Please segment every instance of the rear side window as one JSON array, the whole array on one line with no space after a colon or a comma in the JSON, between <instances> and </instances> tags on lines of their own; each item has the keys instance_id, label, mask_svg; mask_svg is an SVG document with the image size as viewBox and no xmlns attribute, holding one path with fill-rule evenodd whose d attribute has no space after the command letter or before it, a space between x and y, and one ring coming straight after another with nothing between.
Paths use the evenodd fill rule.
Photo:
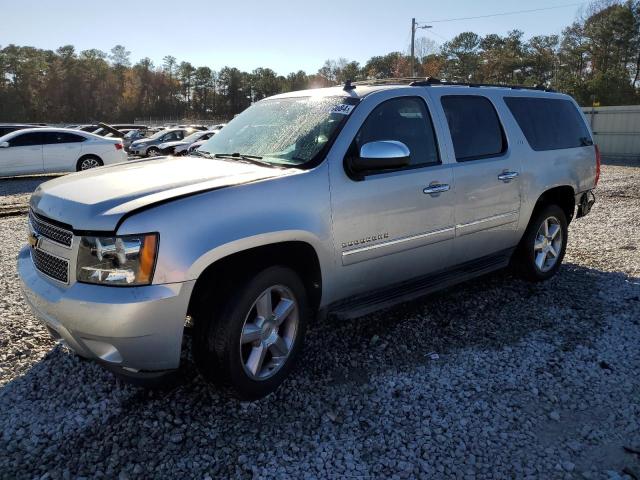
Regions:
<instances>
[{"instance_id":1,"label":"rear side window","mask_svg":"<svg viewBox=\"0 0 640 480\"><path fill-rule=\"evenodd\" d=\"M525 97L504 97L505 102L519 125L532 149L538 151L573 148L583 146L592 145L591 137L583 119L572 102L568 100Z\"/></svg>"},{"instance_id":2,"label":"rear side window","mask_svg":"<svg viewBox=\"0 0 640 480\"><path fill-rule=\"evenodd\" d=\"M502 127L496 111L493 105L485 96L456 95L454 96L443 96L441 101L447 120L453 143L457 161L469 161L501 155L506 149L506 141Z\"/></svg>"},{"instance_id":3,"label":"rear side window","mask_svg":"<svg viewBox=\"0 0 640 480\"><path fill-rule=\"evenodd\" d=\"M84 141L85 137L78 135L66 132L42 132L43 140L42 144L51 144L72 143L76 143Z\"/></svg>"},{"instance_id":4,"label":"rear side window","mask_svg":"<svg viewBox=\"0 0 640 480\"><path fill-rule=\"evenodd\" d=\"M410 150L410 164L409 168L430 165L439 163L439 154L432 122L426 106L422 99L415 97L400 97L385 101L376 107L366 119L355 139L355 144L358 150L365 144L373 141L392 140L399 141L405 144Z\"/></svg>"}]
</instances>

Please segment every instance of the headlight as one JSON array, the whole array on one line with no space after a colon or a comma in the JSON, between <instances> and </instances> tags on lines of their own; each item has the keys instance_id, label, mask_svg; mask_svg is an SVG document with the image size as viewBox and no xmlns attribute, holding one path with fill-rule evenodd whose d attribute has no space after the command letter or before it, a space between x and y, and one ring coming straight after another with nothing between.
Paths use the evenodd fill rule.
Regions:
<instances>
[{"instance_id":1,"label":"headlight","mask_svg":"<svg viewBox=\"0 0 640 480\"><path fill-rule=\"evenodd\" d=\"M85 236L81 237L76 271L76 279L80 282L108 285L121 285L130 286L147 285L151 283L156 261L158 238L158 234L143 234L109 237L101 237Z\"/></svg>"}]
</instances>

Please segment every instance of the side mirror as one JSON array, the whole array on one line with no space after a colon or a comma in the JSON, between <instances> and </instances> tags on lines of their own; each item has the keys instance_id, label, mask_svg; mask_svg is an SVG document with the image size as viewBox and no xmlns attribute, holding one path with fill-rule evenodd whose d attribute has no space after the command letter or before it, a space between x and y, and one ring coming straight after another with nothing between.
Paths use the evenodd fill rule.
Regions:
<instances>
[{"instance_id":1,"label":"side mirror","mask_svg":"<svg viewBox=\"0 0 640 480\"><path fill-rule=\"evenodd\" d=\"M9 143L10 142L5 141L0 143L0 148L8 148L10 146Z\"/></svg>"},{"instance_id":2,"label":"side mirror","mask_svg":"<svg viewBox=\"0 0 640 480\"><path fill-rule=\"evenodd\" d=\"M355 172L373 171L402 168L410 164L410 149L402 142L390 140L383 141L376 141L367 143L361 147L359 157L352 159L351 166Z\"/></svg>"}]
</instances>

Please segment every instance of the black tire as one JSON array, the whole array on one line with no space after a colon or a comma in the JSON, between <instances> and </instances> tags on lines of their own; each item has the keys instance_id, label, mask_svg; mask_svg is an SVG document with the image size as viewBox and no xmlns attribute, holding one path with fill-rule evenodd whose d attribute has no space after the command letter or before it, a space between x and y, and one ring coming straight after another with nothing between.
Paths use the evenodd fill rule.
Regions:
<instances>
[{"instance_id":1,"label":"black tire","mask_svg":"<svg viewBox=\"0 0 640 480\"><path fill-rule=\"evenodd\" d=\"M78 160L76 167L76 171L81 171L86 170L104 165L103 161L99 157L95 155L85 155ZM87 162L88 161L96 164L93 167L83 168L83 164Z\"/></svg>"},{"instance_id":2,"label":"black tire","mask_svg":"<svg viewBox=\"0 0 640 480\"><path fill-rule=\"evenodd\" d=\"M215 384L226 389L234 396L242 400L254 400L264 397L278 388L294 366L303 345L307 321L309 315L306 291L300 278L293 270L280 266L271 266L252 276L236 282L224 291L205 299L201 297L197 309L193 341L193 350L196 363L203 376ZM252 378L245 367L244 348L254 349L254 343L240 345L241 337L245 323L255 311L253 305L264 291L275 286L284 286L293 296L297 305L297 325L293 342L286 359L271 376L263 379ZM209 292L216 290L216 285L211 285ZM269 349L267 355L271 354Z\"/></svg>"},{"instance_id":3,"label":"black tire","mask_svg":"<svg viewBox=\"0 0 640 480\"><path fill-rule=\"evenodd\" d=\"M145 157L153 157L161 155L160 154L160 150L157 148L155 147L151 147L147 149Z\"/></svg>"},{"instance_id":4,"label":"black tire","mask_svg":"<svg viewBox=\"0 0 640 480\"><path fill-rule=\"evenodd\" d=\"M527 280L535 282L545 281L554 276L558 271L561 266L565 253L568 239L568 226L566 216L563 210L558 205L547 205L534 211L533 215L522 239L514 255L514 265L518 273ZM536 262L536 257L535 244L538 232L543 223L546 219L556 219L560 228L561 238L561 246L555 261L548 269L541 269Z\"/></svg>"}]
</instances>

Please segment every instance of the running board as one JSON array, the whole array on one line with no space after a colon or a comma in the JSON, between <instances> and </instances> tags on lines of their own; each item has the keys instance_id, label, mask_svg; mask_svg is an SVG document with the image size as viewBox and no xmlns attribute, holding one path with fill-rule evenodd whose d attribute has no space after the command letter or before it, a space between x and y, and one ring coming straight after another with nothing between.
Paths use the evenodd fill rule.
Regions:
<instances>
[{"instance_id":1,"label":"running board","mask_svg":"<svg viewBox=\"0 0 640 480\"><path fill-rule=\"evenodd\" d=\"M351 319L360 317L382 309L419 298L434 292L508 266L512 254L514 249L507 249L485 257L464 263L446 270L434 273L377 290L338 301L328 307L328 314L341 319Z\"/></svg>"}]
</instances>

